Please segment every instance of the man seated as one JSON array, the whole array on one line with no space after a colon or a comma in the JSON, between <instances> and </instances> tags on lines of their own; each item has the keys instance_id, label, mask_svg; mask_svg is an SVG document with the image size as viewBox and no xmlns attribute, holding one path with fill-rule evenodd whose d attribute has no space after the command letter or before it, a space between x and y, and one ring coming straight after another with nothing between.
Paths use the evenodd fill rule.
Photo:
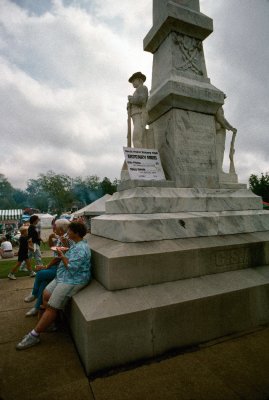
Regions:
<instances>
[{"instance_id":1,"label":"man seated","mask_svg":"<svg viewBox=\"0 0 269 400\"><path fill-rule=\"evenodd\" d=\"M4 237L1 239L0 254L3 259L6 259L14 257L14 252L12 247L12 243L9 241L8 241L6 237Z\"/></svg>"}]
</instances>

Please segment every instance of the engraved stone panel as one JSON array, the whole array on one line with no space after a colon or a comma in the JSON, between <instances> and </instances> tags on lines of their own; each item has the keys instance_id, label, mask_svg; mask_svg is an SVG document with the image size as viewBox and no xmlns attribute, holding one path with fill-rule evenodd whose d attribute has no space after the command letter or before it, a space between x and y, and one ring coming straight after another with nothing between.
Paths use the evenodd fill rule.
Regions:
<instances>
[{"instance_id":1,"label":"engraved stone panel","mask_svg":"<svg viewBox=\"0 0 269 400\"><path fill-rule=\"evenodd\" d=\"M153 128L155 135L155 142L160 153L163 167L167 179L174 180L182 187L207 187L209 188L218 187L218 180L216 159L215 146L215 125L213 116L182 110L172 110L159 119L155 127L153 122Z\"/></svg>"},{"instance_id":2,"label":"engraved stone panel","mask_svg":"<svg viewBox=\"0 0 269 400\"><path fill-rule=\"evenodd\" d=\"M188 71L198 75L204 75L204 70L203 72L201 60L203 54L202 41L186 35L173 33L173 41L175 45L176 49L175 54L175 69L182 71Z\"/></svg>"}]
</instances>

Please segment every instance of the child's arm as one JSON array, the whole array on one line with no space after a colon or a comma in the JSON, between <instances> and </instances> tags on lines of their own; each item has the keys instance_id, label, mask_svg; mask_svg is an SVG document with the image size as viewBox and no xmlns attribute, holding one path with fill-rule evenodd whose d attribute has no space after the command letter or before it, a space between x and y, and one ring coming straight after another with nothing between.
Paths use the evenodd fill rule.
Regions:
<instances>
[{"instance_id":1,"label":"child's arm","mask_svg":"<svg viewBox=\"0 0 269 400\"><path fill-rule=\"evenodd\" d=\"M33 252L34 248L33 243L31 237L28 241L28 249L32 250Z\"/></svg>"}]
</instances>

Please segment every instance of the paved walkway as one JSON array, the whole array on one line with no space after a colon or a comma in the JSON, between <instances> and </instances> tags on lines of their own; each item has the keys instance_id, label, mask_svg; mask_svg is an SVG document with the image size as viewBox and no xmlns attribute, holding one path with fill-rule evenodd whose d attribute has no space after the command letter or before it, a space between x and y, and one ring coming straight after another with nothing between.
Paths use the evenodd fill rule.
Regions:
<instances>
[{"instance_id":1,"label":"paved walkway","mask_svg":"<svg viewBox=\"0 0 269 400\"><path fill-rule=\"evenodd\" d=\"M29 293L33 281L28 277L11 281L4 279L0 280L0 400L7 400L107 400L218 400L269 400L269 327L263 328L247 335L202 348L198 351L182 354L172 358L128 370L109 376L88 380L85 375L67 327L63 325L59 332L43 334L41 344L33 348L20 352L15 350L15 346L19 339L34 326L36 317L27 318L23 317L30 304L23 303L23 298Z\"/></svg>"}]
</instances>

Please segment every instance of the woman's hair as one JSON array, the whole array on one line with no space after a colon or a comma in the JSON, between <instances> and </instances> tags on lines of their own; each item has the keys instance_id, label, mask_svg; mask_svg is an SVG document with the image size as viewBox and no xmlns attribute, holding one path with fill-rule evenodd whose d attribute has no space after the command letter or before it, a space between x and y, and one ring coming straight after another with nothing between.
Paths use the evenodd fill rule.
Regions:
<instances>
[{"instance_id":1,"label":"woman's hair","mask_svg":"<svg viewBox=\"0 0 269 400\"><path fill-rule=\"evenodd\" d=\"M66 233L69 227L70 223L67 219L62 218L55 221L55 227L60 228L65 232L63 233Z\"/></svg>"},{"instance_id":2,"label":"woman's hair","mask_svg":"<svg viewBox=\"0 0 269 400\"><path fill-rule=\"evenodd\" d=\"M25 231L29 231L28 230L29 227L25 225L22 225L19 229L19 230L21 233Z\"/></svg>"},{"instance_id":3,"label":"woman's hair","mask_svg":"<svg viewBox=\"0 0 269 400\"><path fill-rule=\"evenodd\" d=\"M30 218L30 224L32 224L40 218L36 215L32 215Z\"/></svg>"},{"instance_id":4,"label":"woman's hair","mask_svg":"<svg viewBox=\"0 0 269 400\"><path fill-rule=\"evenodd\" d=\"M69 228L71 231L77 234L82 238L86 235L87 231L87 230L86 226L83 223L75 221L70 223Z\"/></svg>"}]
</instances>

